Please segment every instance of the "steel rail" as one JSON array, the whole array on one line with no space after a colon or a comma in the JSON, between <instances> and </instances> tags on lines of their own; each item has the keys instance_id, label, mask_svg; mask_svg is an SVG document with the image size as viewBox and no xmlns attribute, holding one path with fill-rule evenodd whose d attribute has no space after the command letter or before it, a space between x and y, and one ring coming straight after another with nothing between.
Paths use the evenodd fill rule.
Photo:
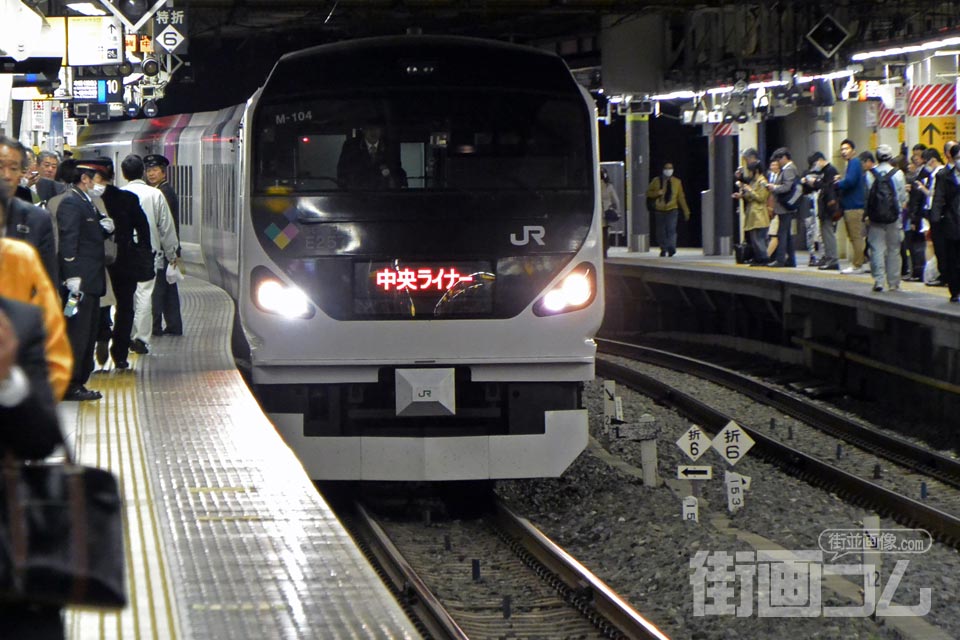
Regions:
<instances>
[{"instance_id":1,"label":"steel rail","mask_svg":"<svg viewBox=\"0 0 960 640\"><path fill-rule=\"evenodd\" d=\"M469 640L465 633L453 619L381 528L363 506L358 503L354 505L355 517L351 518L351 524L362 538L365 548L372 556L389 581L389 585L399 598L401 605L411 611L427 636L438 639Z\"/></svg>"},{"instance_id":2,"label":"steel rail","mask_svg":"<svg viewBox=\"0 0 960 640\"><path fill-rule=\"evenodd\" d=\"M611 627L625 638L639 640L670 640L667 636L622 599L606 584L529 522L515 513L499 499L496 504L496 524L505 534L519 545L538 563L560 581L565 589L567 600L576 605L585 614L593 613Z\"/></svg>"},{"instance_id":3,"label":"steel rail","mask_svg":"<svg viewBox=\"0 0 960 640\"><path fill-rule=\"evenodd\" d=\"M952 515L858 477L741 424L741 428L756 442L754 449L760 456L812 484L828 488L847 500L876 511L907 526L925 528L934 538L960 549L960 519ZM650 397L656 401L671 406L699 424L704 429L715 434L734 418L723 413L663 382L624 366L598 359L596 366L597 374L614 379Z\"/></svg>"},{"instance_id":4,"label":"steel rail","mask_svg":"<svg viewBox=\"0 0 960 640\"><path fill-rule=\"evenodd\" d=\"M620 356L683 372L717 383L800 420L821 431L898 464L934 478L954 487L960 488L960 461L915 444L905 439L865 427L846 417L786 392L773 385L754 379L727 368L659 349L610 340L598 340L598 348L603 353Z\"/></svg>"}]
</instances>

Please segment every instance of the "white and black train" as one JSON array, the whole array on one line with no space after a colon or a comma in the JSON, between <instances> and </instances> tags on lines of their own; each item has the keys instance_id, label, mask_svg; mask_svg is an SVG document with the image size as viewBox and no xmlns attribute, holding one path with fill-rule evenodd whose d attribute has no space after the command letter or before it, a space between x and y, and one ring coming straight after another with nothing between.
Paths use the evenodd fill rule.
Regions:
<instances>
[{"instance_id":1,"label":"white and black train","mask_svg":"<svg viewBox=\"0 0 960 640\"><path fill-rule=\"evenodd\" d=\"M128 153L164 153L172 163L168 172L181 200L181 240L192 269L226 290L235 299L258 399L312 477L319 480L452 480L558 476L587 444L587 415L581 404L581 385L594 377L595 335L603 316L602 254L595 105L558 56L524 47L467 38L403 36L324 45L284 56L248 103L219 111L95 125L81 133L81 155L107 155L119 162Z\"/></svg>"}]
</instances>

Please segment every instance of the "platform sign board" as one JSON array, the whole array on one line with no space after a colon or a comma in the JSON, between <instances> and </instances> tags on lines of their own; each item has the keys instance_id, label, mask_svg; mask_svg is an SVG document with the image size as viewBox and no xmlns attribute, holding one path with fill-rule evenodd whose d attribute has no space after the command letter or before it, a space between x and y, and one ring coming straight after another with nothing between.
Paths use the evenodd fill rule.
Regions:
<instances>
[{"instance_id":1,"label":"platform sign board","mask_svg":"<svg viewBox=\"0 0 960 640\"><path fill-rule=\"evenodd\" d=\"M713 478L713 467L709 465L678 465L677 470L677 478L683 480L709 480Z\"/></svg>"},{"instance_id":2,"label":"platform sign board","mask_svg":"<svg viewBox=\"0 0 960 640\"><path fill-rule=\"evenodd\" d=\"M90 66L114 64L120 64L123 43L122 38L122 30L118 20L112 16L95 16L91 17L69 17L66 24L67 54L66 65L71 66Z\"/></svg>"},{"instance_id":3,"label":"platform sign board","mask_svg":"<svg viewBox=\"0 0 960 640\"><path fill-rule=\"evenodd\" d=\"M717 435L712 442L713 447L731 466L736 465L753 446L755 442L746 432L745 430L734 422L730 421Z\"/></svg>"},{"instance_id":4,"label":"platform sign board","mask_svg":"<svg viewBox=\"0 0 960 640\"><path fill-rule=\"evenodd\" d=\"M63 132L66 143L71 146L76 146L77 142L78 128L76 119L65 117L63 120Z\"/></svg>"},{"instance_id":5,"label":"platform sign board","mask_svg":"<svg viewBox=\"0 0 960 640\"><path fill-rule=\"evenodd\" d=\"M35 131L44 132L48 130L52 111L51 105L49 101L40 101L36 100L31 102L31 107L30 130Z\"/></svg>"},{"instance_id":6,"label":"platform sign board","mask_svg":"<svg viewBox=\"0 0 960 640\"><path fill-rule=\"evenodd\" d=\"M711 444L710 440L698 425L692 425L676 442L677 446L693 461L697 460L710 448Z\"/></svg>"},{"instance_id":7,"label":"platform sign board","mask_svg":"<svg viewBox=\"0 0 960 640\"><path fill-rule=\"evenodd\" d=\"M908 92L906 87L898 86L894 88L894 105L892 110L898 115L902 117L905 117L907 113L907 104Z\"/></svg>"},{"instance_id":8,"label":"platform sign board","mask_svg":"<svg viewBox=\"0 0 960 640\"><path fill-rule=\"evenodd\" d=\"M937 149L943 149L946 142L957 139L956 115L949 115L947 116L922 116L918 118L918 122L920 141L929 147Z\"/></svg>"},{"instance_id":9,"label":"platform sign board","mask_svg":"<svg viewBox=\"0 0 960 640\"><path fill-rule=\"evenodd\" d=\"M691 496L683 497L682 504L682 517L684 521L690 521L697 522L699 521L698 512L698 498Z\"/></svg>"},{"instance_id":10,"label":"platform sign board","mask_svg":"<svg viewBox=\"0 0 960 640\"><path fill-rule=\"evenodd\" d=\"M87 77L85 78L75 78L72 83L72 96L75 103L80 102L106 104L104 103L118 103L123 101L123 88L122 77L111 77L93 78Z\"/></svg>"},{"instance_id":11,"label":"platform sign board","mask_svg":"<svg viewBox=\"0 0 960 640\"><path fill-rule=\"evenodd\" d=\"M154 17L153 33L157 45L168 53L182 55L188 52L188 33L187 10L180 8L175 9L165 8L157 11Z\"/></svg>"}]
</instances>

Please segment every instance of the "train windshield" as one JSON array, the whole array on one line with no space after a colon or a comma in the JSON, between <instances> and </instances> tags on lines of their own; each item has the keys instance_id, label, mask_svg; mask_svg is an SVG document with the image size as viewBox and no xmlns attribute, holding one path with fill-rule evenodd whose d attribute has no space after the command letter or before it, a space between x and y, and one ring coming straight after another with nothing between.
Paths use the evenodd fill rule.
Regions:
<instances>
[{"instance_id":1,"label":"train windshield","mask_svg":"<svg viewBox=\"0 0 960 640\"><path fill-rule=\"evenodd\" d=\"M418 190L427 191L583 191L590 187L592 161L589 133L589 115L581 98L515 90L476 90L458 89L394 91L385 96L328 97L261 105L256 117L258 147L254 151L256 192L267 193L278 189L290 193Z\"/></svg>"}]
</instances>

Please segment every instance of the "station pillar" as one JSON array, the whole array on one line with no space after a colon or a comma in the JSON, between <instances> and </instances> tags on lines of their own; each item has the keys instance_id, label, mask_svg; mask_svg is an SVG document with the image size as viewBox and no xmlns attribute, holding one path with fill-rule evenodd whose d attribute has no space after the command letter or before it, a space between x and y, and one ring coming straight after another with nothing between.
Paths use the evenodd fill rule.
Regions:
<instances>
[{"instance_id":1,"label":"station pillar","mask_svg":"<svg viewBox=\"0 0 960 640\"><path fill-rule=\"evenodd\" d=\"M645 114L629 113L626 122L626 156L625 169L626 185L628 250L632 252L647 252L650 248L650 218L646 202L646 193L649 186L649 172L647 168L649 155L649 116Z\"/></svg>"},{"instance_id":2,"label":"station pillar","mask_svg":"<svg viewBox=\"0 0 960 640\"><path fill-rule=\"evenodd\" d=\"M840 142L850 136L848 130L849 113L850 107L848 102L841 102L830 108L831 114L831 119L828 124L831 134L832 145L824 151L830 162L839 172L842 177L845 173L846 163L841 156L839 150ZM858 152L866 149L865 143L862 148L857 148Z\"/></svg>"},{"instance_id":3,"label":"station pillar","mask_svg":"<svg viewBox=\"0 0 960 640\"><path fill-rule=\"evenodd\" d=\"M704 255L730 255L733 249L734 201L731 196L734 188L734 155L736 151L734 144L734 136L726 135L717 136L711 134L709 138L709 179L710 189L709 194L704 194L701 221L703 251Z\"/></svg>"}]
</instances>

